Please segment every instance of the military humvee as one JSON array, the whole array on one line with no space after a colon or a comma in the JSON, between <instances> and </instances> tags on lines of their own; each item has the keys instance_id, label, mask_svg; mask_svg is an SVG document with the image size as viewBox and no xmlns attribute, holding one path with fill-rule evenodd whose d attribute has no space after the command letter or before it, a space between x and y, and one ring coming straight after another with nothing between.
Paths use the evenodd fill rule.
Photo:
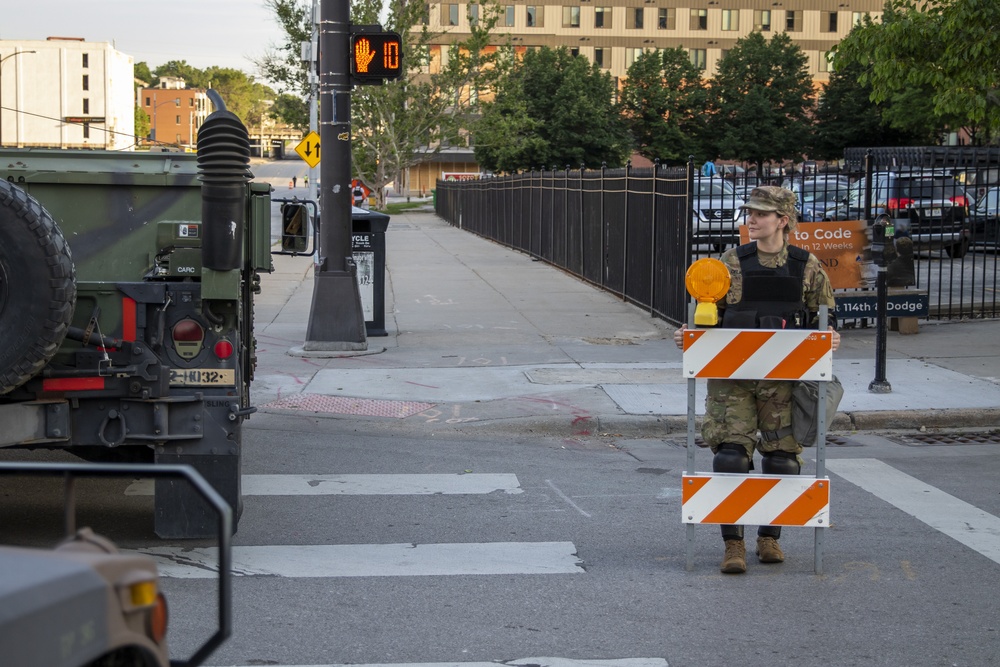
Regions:
<instances>
[{"instance_id":1,"label":"military humvee","mask_svg":"<svg viewBox=\"0 0 1000 667\"><path fill-rule=\"evenodd\" d=\"M240 516L241 424L253 411L248 390L254 373L253 297L259 290L259 272L270 272L270 185L251 181L247 128L209 91L217 109L198 130L198 154L0 149L0 425L0 447L65 449L88 461L187 464L199 471ZM176 480L158 479L155 484L155 531L163 538L191 538L212 535L211 509Z\"/></svg>"}]
</instances>

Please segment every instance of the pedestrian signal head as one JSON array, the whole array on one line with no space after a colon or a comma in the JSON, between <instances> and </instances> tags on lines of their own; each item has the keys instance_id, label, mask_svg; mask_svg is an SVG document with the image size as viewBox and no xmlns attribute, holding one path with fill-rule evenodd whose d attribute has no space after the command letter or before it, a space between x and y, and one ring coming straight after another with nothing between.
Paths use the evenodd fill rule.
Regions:
<instances>
[{"instance_id":1,"label":"pedestrian signal head","mask_svg":"<svg viewBox=\"0 0 1000 667\"><path fill-rule=\"evenodd\" d=\"M693 263L687 270L685 281L685 285L688 292L697 302L694 320L696 326L715 326L718 322L718 310L715 304L728 293L730 285L730 272L724 263L717 259L711 258L703 258Z\"/></svg>"}]
</instances>

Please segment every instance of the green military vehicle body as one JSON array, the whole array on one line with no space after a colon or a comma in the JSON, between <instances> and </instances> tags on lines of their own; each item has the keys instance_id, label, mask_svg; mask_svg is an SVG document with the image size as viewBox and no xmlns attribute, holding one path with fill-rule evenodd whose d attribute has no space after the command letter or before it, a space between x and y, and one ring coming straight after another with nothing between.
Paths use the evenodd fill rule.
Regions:
<instances>
[{"instance_id":1,"label":"green military vehicle body","mask_svg":"<svg viewBox=\"0 0 1000 667\"><path fill-rule=\"evenodd\" d=\"M189 464L199 471L240 515L241 424L252 412L249 391L255 364L252 305L261 272L270 271L270 185L251 182L247 130L234 114L221 109L210 116L199 131L198 154L0 149L0 424L0 447L63 448L91 461ZM155 531L162 537L202 537L213 534L211 509L174 480L157 480L155 491Z\"/></svg>"}]
</instances>

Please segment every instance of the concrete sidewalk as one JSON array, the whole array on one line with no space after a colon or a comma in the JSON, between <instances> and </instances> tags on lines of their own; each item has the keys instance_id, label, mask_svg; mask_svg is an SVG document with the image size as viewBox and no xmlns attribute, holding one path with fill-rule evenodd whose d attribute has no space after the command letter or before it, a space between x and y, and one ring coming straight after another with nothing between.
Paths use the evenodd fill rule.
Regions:
<instances>
[{"instance_id":1,"label":"concrete sidewalk","mask_svg":"<svg viewBox=\"0 0 1000 667\"><path fill-rule=\"evenodd\" d=\"M654 437L687 431L687 382L681 375L681 353L672 342L672 326L555 268L451 226L428 212L393 215L387 234L386 337L369 338L367 353L289 354L304 343L313 287L311 258L274 257L276 272L265 277L255 311L260 359L253 389L255 405L266 411L292 411L443 428L489 428L571 435L608 433ZM929 428L967 428L1000 426L1000 320L967 322L921 322L919 335L889 333L887 375L893 391L886 394L869 393L868 386L875 376L875 329L846 330L833 366L846 391L833 431ZM703 413L705 383L697 383L696 412Z\"/></svg>"}]
</instances>

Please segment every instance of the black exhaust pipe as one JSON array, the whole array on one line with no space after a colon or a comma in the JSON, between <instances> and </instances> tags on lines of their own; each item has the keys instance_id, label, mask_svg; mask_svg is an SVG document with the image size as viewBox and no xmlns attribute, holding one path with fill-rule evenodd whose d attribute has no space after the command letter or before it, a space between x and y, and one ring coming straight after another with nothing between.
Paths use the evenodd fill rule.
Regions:
<instances>
[{"instance_id":1,"label":"black exhaust pipe","mask_svg":"<svg viewBox=\"0 0 1000 667\"><path fill-rule=\"evenodd\" d=\"M247 129L236 115L228 111L217 91L209 90L208 95L217 109L207 118L198 130L197 157L202 190L202 263L205 268L221 271L241 269L244 225L246 214L246 183L253 177L249 169L250 143Z\"/></svg>"}]
</instances>

